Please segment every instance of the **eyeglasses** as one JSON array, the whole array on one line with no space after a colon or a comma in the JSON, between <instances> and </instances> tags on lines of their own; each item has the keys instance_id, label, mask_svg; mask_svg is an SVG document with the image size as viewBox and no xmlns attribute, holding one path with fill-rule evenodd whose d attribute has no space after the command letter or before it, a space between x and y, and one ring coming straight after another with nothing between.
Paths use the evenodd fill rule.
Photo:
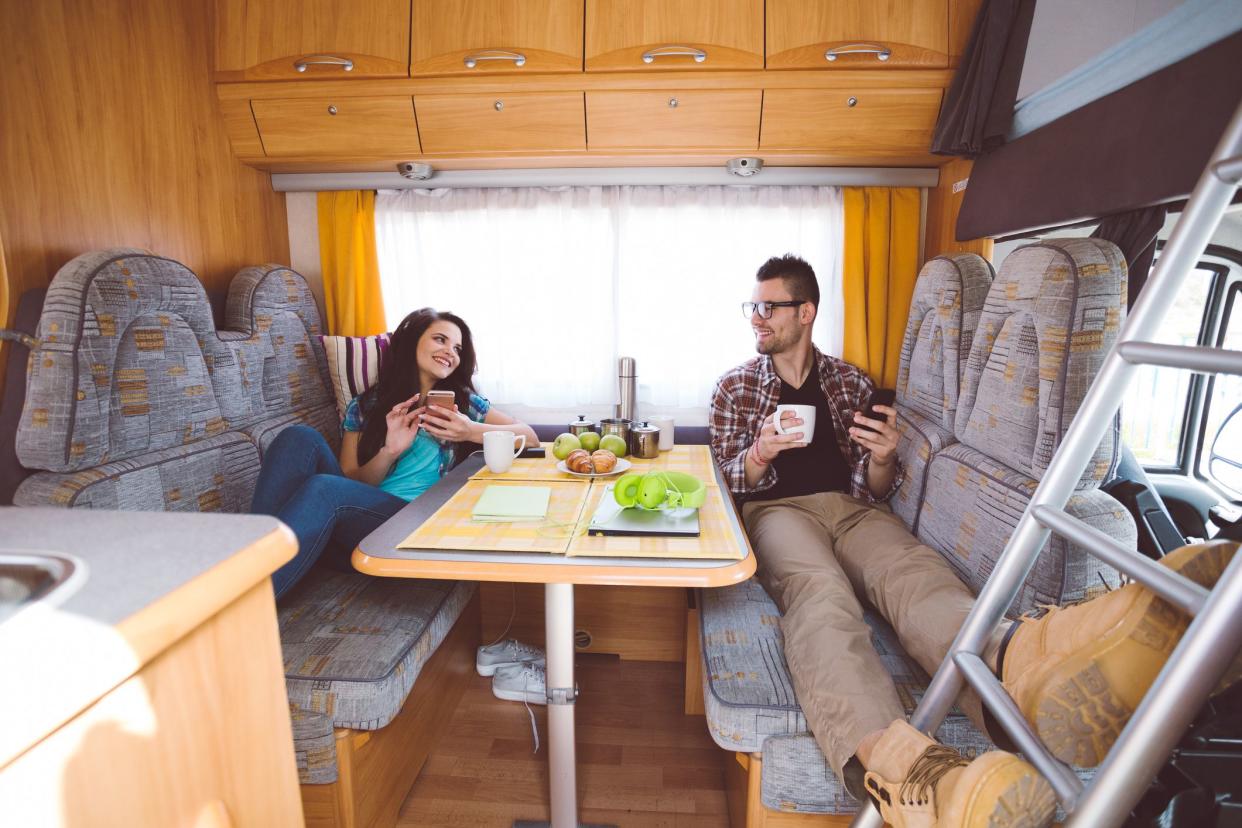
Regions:
<instances>
[{"instance_id":1,"label":"eyeglasses","mask_svg":"<svg viewBox=\"0 0 1242 828\"><path fill-rule=\"evenodd\" d=\"M742 308L744 313L744 317L749 319L757 312L762 319L770 319L773 313L773 309L779 307L795 307L803 304L805 300L791 300L792 301L746 302L742 303Z\"/></svg>"}]
</instances>

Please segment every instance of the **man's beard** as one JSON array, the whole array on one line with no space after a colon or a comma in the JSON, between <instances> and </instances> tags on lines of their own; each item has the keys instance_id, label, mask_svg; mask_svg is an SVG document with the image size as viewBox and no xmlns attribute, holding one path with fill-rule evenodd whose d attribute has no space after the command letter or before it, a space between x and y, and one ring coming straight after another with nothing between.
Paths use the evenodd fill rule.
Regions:
<instances>
[{"instance_id":1,"label":"man's beard","mask_svg":"<svg viewBox=\"0 0 1242 828\"><path fill-rule=\"evenodd\" d=\"M774 332L765 342L757 339L755 343L756 351L761 354L770 356L782 352L787 349L788 344Z\"/></svg>"}]
</instances>

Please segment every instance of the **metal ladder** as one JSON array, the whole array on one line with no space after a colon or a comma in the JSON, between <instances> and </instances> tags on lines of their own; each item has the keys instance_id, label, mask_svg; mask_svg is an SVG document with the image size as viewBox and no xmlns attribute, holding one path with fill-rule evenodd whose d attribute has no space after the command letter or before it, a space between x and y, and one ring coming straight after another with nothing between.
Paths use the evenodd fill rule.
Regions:
<instances>
[{"instance_id":1,"label":"metal ladder","mask_svg":"<svg viewBox=\"0 0 1242 828\"><path fill-rule=\"evenodd\" d=\"M1242 374L1242 352L1208 347L1163 345L1152 341L1183 280L1194 268L1242 179L1242 107L1238 107L1196 186L1156 266L991 575L909 723L922 732L935 733L967 681L1028 760L1048 779L1068 817L1068 828L1103 828L1121 825L1242 646L1242 554L1236 555L1211 592L1066 514L1064 508L1095 449L1105 435L1136 370L1142 365L1171 367L1203 373ZM1089 784L1085 788L1072 769L1052 756L980 656L989 636L1009 608L1052 531L1075 543L1192 615L1188 629ZM851 824L857 828L877 828L882 822L877 809L864 806Z\"/></svg>"}]
</instances>

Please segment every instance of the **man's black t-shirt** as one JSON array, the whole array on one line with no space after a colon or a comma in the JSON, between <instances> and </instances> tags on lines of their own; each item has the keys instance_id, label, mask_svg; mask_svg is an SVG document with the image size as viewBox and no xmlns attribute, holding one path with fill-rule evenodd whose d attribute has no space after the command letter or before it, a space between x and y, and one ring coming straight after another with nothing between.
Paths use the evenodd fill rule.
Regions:
<instances>
[{"instance_id":1,"label":"man's black t-shirt","mask_svg":"<svg viewBox=\"0 0 1242 828\"><path fill-rule=\"evenodd\" d=\"M755 494L752 500L765 500L806 495L823 492L850 492L851 475L849 467L842 457L836 438L831 413L816 374L813 370L798 389L783 380L779 404L815 405L816 421L813 441L806 447L783 450L772 461L777 474L777 483L770 489Z\"/></svg>"}]
</instances>

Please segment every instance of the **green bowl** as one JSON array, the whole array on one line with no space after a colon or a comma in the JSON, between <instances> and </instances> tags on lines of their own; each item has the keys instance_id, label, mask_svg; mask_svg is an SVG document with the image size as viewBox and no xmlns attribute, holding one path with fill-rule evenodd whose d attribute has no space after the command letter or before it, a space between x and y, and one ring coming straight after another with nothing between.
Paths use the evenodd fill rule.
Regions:
<instances>
[{"instance_id":1,"label":"green bowl","mask_svg":"<svg viewBox=\"0 0 1242 828\"><path fill-rule=\"evenodd\" d=\"M668 493L664 501L659 506L649 509L636 503L634 508L657 511L684 508L701 508L706 500L707 491L703 482L694 476L683 472L669 471L651 473L661 475L666 481Z\"/></svg>"}]
</instances>

